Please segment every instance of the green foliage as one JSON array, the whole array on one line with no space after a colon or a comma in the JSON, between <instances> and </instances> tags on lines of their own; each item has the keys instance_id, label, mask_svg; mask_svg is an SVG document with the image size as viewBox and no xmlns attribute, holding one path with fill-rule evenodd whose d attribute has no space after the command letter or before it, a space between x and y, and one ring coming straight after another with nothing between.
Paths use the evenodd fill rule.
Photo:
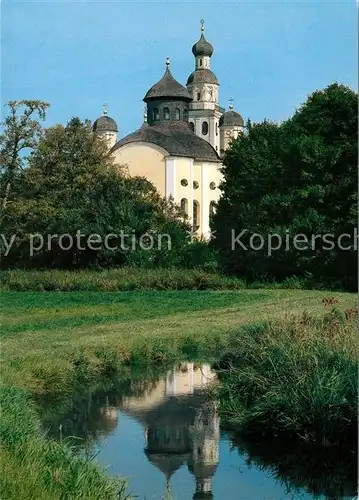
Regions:
<instances>
[{"instance_id":1,"label":"green foliage","mask_svg":"<svg viewBox=\"0 0 359 500\"><path fill-rule=\"evenodd\" d=\"M46 111L49 106L47 103L37 100L23 100L19 101L10 101L7 103L10 113L1 124L3 132L0 136L0 155L1 203L1 220L4 215L5 210L8 202L11 198L11 192L19 188L19 178L24 159L23 153L33 149L37 146L38 142L42 135L42 129L38 120L34 119L34 115L38 114L38 119L44 120Z\"/></svg>"},{"instance_id":2,"label":"green foliage","mask_svg":"<svg viewBox=\"0 0 359 500\"><path fill-rule=\"evenodd\" d=\"M148 290L238 290L246 288L246 283L242 280L233 277L224 277L217 273L201 269L167 268L144 269L133 267L124 267L103 270L79 270L75 271L55 270L6 270L0 271L0 281L3 290L18 291L123 291ZM184 249L184 254L191 251L192 245ZM259 287L264 287L262 282Z\"/></svg>"},{"instance_id":3,"label":"green foliage","mask_svg":"<svg viewBox=\"0 0 359 500\"><path fill-rule=\"evenodd\" d=\"M8 206L4 219L4 234L9 239L12 234L18 235L8 256L3 255L2 266L71 268L82 267L105 267L125 264L143 267L163 265L175 266L179 263L181 250L188 242L187 225L179 220L179 209L172 201L161 198L153 185L144 178L128 176L123 168L114 165L104 143L92 132L90 124L74 118L64 127L60 125L47 129L29 160L28 168L22 173L20 190L15 200ZM44 239L43 248L29 256L30 242L29 234L40 233ZM154 243L151 250L144 250L139 243L139 238L144 235L152 235ZM70 246L71 237L73 244L68 250L60 247L59 235L68 234L62 246ZM95 236L89 246L86 239L91 235L100 235L102 243ZM103 239L111 233L118 236L111 236L106 246ZM159 234L168 235L159 243ZM49 235L56 235L50 240ZM39 236L35 244L40 242Z\"/></svg>"},{"instance_id":4,"label":"green foliage","mask_svg":"<svg viewBox=\"0 0 359 500\"><path fill-rule=\"evenodd\" d=\"M338 322L338 310L333 310L330 315L326 314L322 321L304 314L300 317L290 317L264 324L260 329L243 330L233 337L231 352L225 355L218 366L221 382L219 393L224 422L243 432L271 437L288 435L309 443L323 446L345 444L352 447L357 425L357 372L358 368L357 355L358 342L354 317Z\"/></svg>"},{"instance_id":5,"label":"green foliage","mask_svg":"<svg viewBox=\"0 0 359 500\"><path fill-rule=\"evenodd\" d=\"M223 172L225 179L222 187L223 191L212 226L217 233L213 245L219 253L221 262L227 272L253 280L283 280L294 275L300 278L310 276L313 282L330 282L354 291L356 284L356 252L354 247L354 231L357 221L356 207L357 193L357 94L343 85L334 84L321 91L315 91L290 119L279 125L266 121L256 124L248 123L247 133L241 138L233 142L225 156ZM260 233L266 240L269 234L280 234L284 244L269 257L266 243L261 251L250 249L249 240L254 233ZM351 241L343 238L343 245L353 245L351 250L341 250L336 246L329 251L330 244L317 239L312 251L312 235L332 234L331 240L336 241L338 236L347 233L351 235ZM295 249L292 238L297 234L304 234L308 239L310 248L306 250ZM247 231L240 240L248 250L244 250L237 243L232 250L232 232L237 237L243 229ZM289 250L285 244L287 234L291 239Z\"/></svg>"}]
</instances>

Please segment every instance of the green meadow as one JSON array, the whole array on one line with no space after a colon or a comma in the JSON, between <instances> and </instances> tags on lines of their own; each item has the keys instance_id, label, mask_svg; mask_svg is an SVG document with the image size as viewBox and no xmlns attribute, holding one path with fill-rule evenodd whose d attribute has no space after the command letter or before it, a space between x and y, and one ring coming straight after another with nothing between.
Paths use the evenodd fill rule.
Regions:
<instances>
[{"instance_id":1,"label":"green meadow","mask_svg":"<svg viewBox=\"0 0 359 500\"><path fill-rule=\"evenodd\" d=\"M306 369L308 383L312 388L313 382L308 374L319 359L328 366L327 377L340 377L341 397L345 397L348 377L352 377L355 364L353 327L350 321L335 331L335 342L329 343L326 334L321 335L328 314L333 313L321 303L327 293L318 291L273 289L235 290L150 290L119 292L57 291L52 293L3 291L2 296L2 360L1 367L2 405L1 432L3 457L2 490L8 499L68 499L126 498L126 482L110 479L91 461L86 462L75 455L65 442L60 444L38 434L36 399L42 397L69 394L75 386L89 386L102 378L116 376L123 368L138 365L164 365L180 359L208 359L221 354L224 364L230 352L235 370L230 375L223 365L219 374L224 383L220 395L222 402L222 418L235 428L247 427L254 431L258 425L277 425L276 430L281 433L286 417L286 408L279 396L286 381L291 380L298 388L303 377L292 377L295 366L299 370L305 356L312 349ZM291 422L301 421L298 430L305 432L306 421L298 417L304 413L300 406L306 398L306 383L288 399L288 405L296 405L297 421L292 409ZM290 352L291 362L278 364L279 369L290 374L280 383L274 383L282 373L263 372L263 366L270 366L275 358L270 348L277 347L276 356L284 360L286 351ZM342 312L355 307L355 295L346 293L331 293ZM272 411L279 402L282 408L273 424L273 414L263 403L259 417L260 386L274 389L265 400ZM316 416L321 415L323 426L326 422L325 407L328 398L317 388L318 398L311 403L323 406ZM336 417L339 422L343 416L337 400L333 401ZM338 363L329 356L320 357L327 352L341 352ZM240 389L244 395L243 387L247 387L247 398L236 398ZM317 334L322 341L320 345L314 341ZM248 393L259 395L250 401ZM344 417L353 419L353 414L347 412ZM339 386L332 383L332 393ZM339 319L345 317L345 312L339 313ZM303 325L303 318L312 318ZM256 363L252 353L259 356ZM334 363L335 373L329 367Z\"/></svg>"}]
</instances>

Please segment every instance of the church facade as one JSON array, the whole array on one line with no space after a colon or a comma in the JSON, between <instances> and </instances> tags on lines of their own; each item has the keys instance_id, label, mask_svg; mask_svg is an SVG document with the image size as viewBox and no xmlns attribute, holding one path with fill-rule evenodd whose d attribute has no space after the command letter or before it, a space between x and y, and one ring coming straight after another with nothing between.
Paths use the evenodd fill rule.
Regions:
<instances>
[{"instance_id":1,"label":"church facade","mask_svg":"<svg viewBox=\"0 0 359 500\"><path fill-rule=\"evenodd\" d=\"M116 122L105 113L93 123L93 131L106 139L117 164L127 166L130 175L145 177L154 184L162 196L172 197L189 219L194 233L198 236L210 237L210 217L220 196L221 168L221 159L231 140L238 137L243 131L244 123L241 115L233 110L233 106L226 112L219 104L219 83L216 76L211 70L211 58L213 54L213 47L205 38L203 21L201 21L201 37L192 47L195 63L195 70L189 76L185 87L175 80L170 69L170 62L167 57L165 72L161 79L147 91L143 99L146 104L145 121L138 130L118 140L118 128Z\"/></svg>"}]
</instances>

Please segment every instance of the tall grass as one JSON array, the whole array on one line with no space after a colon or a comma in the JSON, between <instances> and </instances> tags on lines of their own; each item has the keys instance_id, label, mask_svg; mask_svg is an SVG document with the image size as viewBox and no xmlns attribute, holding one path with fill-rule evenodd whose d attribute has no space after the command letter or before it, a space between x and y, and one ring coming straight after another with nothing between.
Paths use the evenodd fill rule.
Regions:
<instances>
[{"instance_id":1,"label":"tall grass","mask_svg":"<svg viewBox=\"0 0 359 500\"><path fill-rule=\"evenodd\" d=\"M87 499L116 499L123 500L128 497L125 493L126 483L122 480L110 479L94 464L75 455L70 446L65 443L58 443L50 439L42 439L39 435L36 412L30 400L22 390L13 388L6 388L1 391L1 408L0 431L2 458L2 472L0 481L1 489L1 498L8 500L23 500L34 499L38 500Z\"/></svg>"},{"instance_id":2,"label":"tall grass","mask_svg":"<svg viewBox=\"0 0 359 500\"><path fill-rule=\"evenodd\" d=\"M253 289L265 288L270 289L317 289L326 290L333 289L340 291L340 287L334 283L322 284L314 281L310 276L306 278L290 277L280 282L259 281L249 282L244 279L222 275L216 272L207 271L199 268L195 269L159 268L149 269L130 267L97 270L91 269L69 271L65 270L25 270L17 269L0 271L0 282L4 291L122 291L149 290L238 290L246 288Z\"/></svg>"},{"instance_id":3,"label":"tall grass","mask_svg":"<svg viewBox=\"0 0 359 500\"><path fill-rule=\"evenodd\" d=\"M122 291L145 290L230 290L241 289L245 287L244 281L234 278L222 276L218 274L198 269L189 270L185 269L145 269L124 267L116 269L100 270L78 270L74 271L54 270L12 270L0 271L0 279L3 290L12 291Z\"/></svg>"},{"instance_id":4,"label":"tall grass","mask_svg":"<svg viewBox=\"0 0 359 500\"><path fill-rule=\"evenodd\" d=\"M332 308L321 320L312 318L305 314L298 316L289 316L238 332L233 339L231 352L225 355L218 365L220 379L222 383L218 391L220 399L223 422L230 426L243 432L268 436L285 435L298 438L303 441L326 446L340 443L355 446L357 423L357 382L358 364L357 360L358 342L356 323L356 313L342 313L336 308Z\"/></svg>"}]
</instances>

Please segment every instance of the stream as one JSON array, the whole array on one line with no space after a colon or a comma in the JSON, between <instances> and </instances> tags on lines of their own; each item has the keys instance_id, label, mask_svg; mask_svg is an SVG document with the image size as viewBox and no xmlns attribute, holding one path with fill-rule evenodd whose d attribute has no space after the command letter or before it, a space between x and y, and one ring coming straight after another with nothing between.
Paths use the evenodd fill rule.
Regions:
<instances>
[{"instance_id":1,"label":"stream","mask_svg":"<svg viewBox=\"0 0 359 500\"><path fill-rule=\"evenodd\" d=\"M42 427L51 436L61 440L65 439L78 447L79 452L91 456L106 468L108 475L128 478L128 492L140 500L194 500L205 499L222 500L347 499L356 498L356 456L341 456L299 449L289 443L249 443L232 433L221 429L217 403L207 397L205 390L216 381L216 375L209 363L182 362L159 374L140 372L135 375L130 374L113 387L73 395L71 402L52 409L43 404Z\"/></svg>"}]
</instances>

